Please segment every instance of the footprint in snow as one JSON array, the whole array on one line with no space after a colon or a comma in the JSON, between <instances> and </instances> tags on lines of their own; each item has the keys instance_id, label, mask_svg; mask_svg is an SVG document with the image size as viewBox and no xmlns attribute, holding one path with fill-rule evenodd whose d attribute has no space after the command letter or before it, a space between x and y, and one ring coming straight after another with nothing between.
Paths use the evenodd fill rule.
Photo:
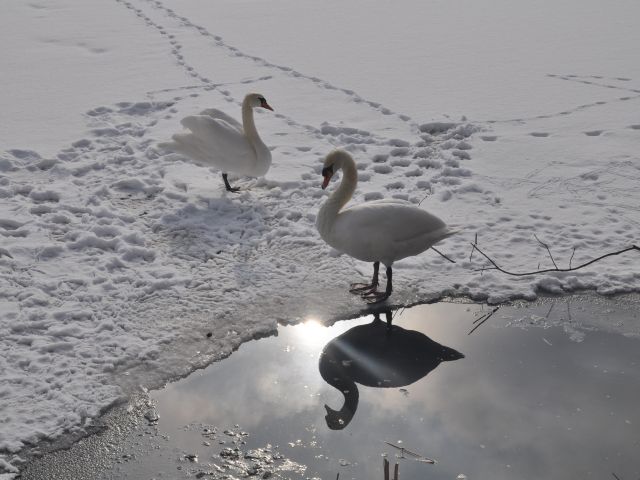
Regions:
<instances>
[{"instance_id":1,"label":"footprint in snow","mask_svg":"<svg viewBox=\"0 0 640 480\"><path fill-rule=\"evenodd\" d=\"M531 132L529 135L540 138L548 137L550 134L546 132Z\"/></svg>"},{"instance_id":2,"label":"footprint in snow","mask_svg":"<svg viewBox=\"0 0 640 480\"><path fill-rule=\"evenodd\" d=\"M388 165L384 164L376 164L378 165L374 165L373 169L375 173L382 174L387 174L392 172L392 168Z\"/></svg>"},{"instance_id":3,"label":"footprint in snow","mask_svg":"<svg viewBox=\"0 0 640 480\"><path fill-rule=\"evenodd\" d=\"M488 135L487 135L479 137L484 141L489 142L493 142L497 140L498 137L496 136Z\"/></svg>"},{"instance_id":4,"label":"footprint in snow","mask_svg":"<svg viewBox=\"0 0 640 480\"><path fill-rule=\"evenodd\" d=\"M594 130L592 131L587 131L583 132L585 135L590 136L598 136L602 134L603 132L603 130Z\"/></svg>"},{"instance_id":5,"label":"footprint in snow","mask_svg":"<svg viewBox=\"0 0 640 480\"><path fill-rule=\"evenodd\" d=\"M411 164L411 160L406 158L395 158L390 162L392 166L396 166L405 167L409 166Z\"/></svg>"},{"instance_id":6,"label":"footprint in snow","mask_svg":"<svg viewBox=\"0 0 640 480\"><path fill-rule=\"evenodd\" d=\"M409 149L406 147L398 147L391 150L390 153L391 156L398 157L407 155L409 153Z\"/></svg>"}]
</instances>

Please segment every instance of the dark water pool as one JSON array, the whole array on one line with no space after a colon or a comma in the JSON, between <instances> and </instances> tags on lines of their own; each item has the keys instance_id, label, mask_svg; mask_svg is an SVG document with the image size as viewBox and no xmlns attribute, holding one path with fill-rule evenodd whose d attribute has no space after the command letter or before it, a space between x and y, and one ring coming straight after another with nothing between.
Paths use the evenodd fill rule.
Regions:
<instances>
[{"instance_id":1,"label":"dark water pool","mask_svg":"<svg viewBox=\"0 0 640 480\"><path fill-rule=\"evenodd\" d=\"M328 329L312 318L297 326L281 327L277 336L245 344L229 358L149 395L156 409L146 413L153 426L143 423L128 436L128 446L115 464L103 469L97 478L163 479L168 478L239 478L336 479L382 479L382 457L399 463L400 479L606 479L639 479L640 471L640 340L624 328L602 329L583 325L579 316L594 315L589 305L565 311L565 303L526 307L502 307L472 333L492 307L442 303L394 312L393 326L388 330L384 314L339 322ZM637 321L637 314L626 312L627 318Z\"/></svg>"}]
</instances>

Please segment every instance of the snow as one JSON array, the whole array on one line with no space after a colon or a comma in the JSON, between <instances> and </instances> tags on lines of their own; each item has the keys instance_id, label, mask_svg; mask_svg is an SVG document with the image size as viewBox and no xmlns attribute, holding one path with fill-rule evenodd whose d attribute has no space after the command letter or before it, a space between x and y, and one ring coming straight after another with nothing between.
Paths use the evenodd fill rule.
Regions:
<instances>
[{"instance_id":1,"label":"snow","mask_svg":"<svg viewBox=\"0 0 640 480\"><path fill-rule=\"evenodd\" d=\"M24 2L8 0L0 17L3 107L0 113L0 370L3 384L0 394L0 475L13 474L14 455L37 441L83 430L98 413L140 385L155 386L229 354L243 342L275 331L277 322L294 322L312 314L329 321L357 314L365 306L345 291L349 282L371 276L371 266L338 254L321 241L314 226L316 212L328 193L320 190L322 158L335 146L349 150L357 162L360 181L354 202L390 197L405 199L440 216L461 231L437 247L458 263L452 265L432 251L395 264L393 303L413 303L455 294L492 302L588 289L604 294L640 291L640 271L630 252L576 272L517 278L477 269L485 265L477 252L470 261L470 244L478 234L479 246L505 267L519 271L550 267L552 262L533 234L549 245L559 266L574 265L637 242L640 169L640 66L636 57L640 34L635 24L640 4L630 1L498 2L455 2L403 0L393 6L393 22L387 3L292 0L259 1L60 0ZM206 108L219 108L240 119L239 104L247 91L260 91L276 110L256 112L257 129L272 151L273 166L265 179L232 179L242 193L226 194L220 175L156 148L179 128L179 119Z\"/></svg>"}]
</instances>

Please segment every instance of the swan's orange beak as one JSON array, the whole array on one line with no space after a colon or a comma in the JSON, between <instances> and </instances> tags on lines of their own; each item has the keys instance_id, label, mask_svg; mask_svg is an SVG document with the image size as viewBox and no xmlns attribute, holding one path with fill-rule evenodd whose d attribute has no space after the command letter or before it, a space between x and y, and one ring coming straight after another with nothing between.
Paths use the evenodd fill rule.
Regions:
<instances>
[{"instance_id":1,"label":"swan's orange beak","mask_svg":"<svg viewBox=\"0 0 640 480\"><path fill-rule=\"evenodd\" d=\"M271 111L274 111L272 107L265 101L267 100L263 100L262 102L261 100L261 107L267 109Z\"/></svg>"},{"instance_id":2,"label":"swan's orange beak","mask_svg":"<svg viewBox=\"0 0 640 480\"><path fill-rule=\"evenodd\" d=\"M323 190L326 189L330 181L332 175L330 174L328 174L324 176L324 179L322 184L322 188Z\"/></svg>"}]
</instances>

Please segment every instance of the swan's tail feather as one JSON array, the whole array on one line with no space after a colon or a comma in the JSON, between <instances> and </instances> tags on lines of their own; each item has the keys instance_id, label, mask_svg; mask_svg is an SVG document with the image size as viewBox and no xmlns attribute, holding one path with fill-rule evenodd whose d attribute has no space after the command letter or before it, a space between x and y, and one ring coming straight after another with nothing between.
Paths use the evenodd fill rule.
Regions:
<instances>
[{"instance_id":1,"label":"swan's tail feather","mask_svg":"<svg viewBox=\"0 0 640 480\"><path fill-rule=\"evenodd\" d=\"M443 233L444 236L441 238L447 238L453 235L460 233L462 229L461 228L449 227L445 227L445 231Z\"/></svg>"},{"instance_id":2,"label":"swan's tail feather","mask_svg":"<svg viewBox=\"0 0 640 480\"><path fill-rule=\"evenodd\" d=\"M437 230L428 234L428 238L429 248L434 245L447 238L459 232L459 230L451 228L447 226L445 226Z\"/></svg>"},{"instance_id":3,"label":"swan's tail feather","mask_svg":"<svg viewBox=\"0 0 640 480\"><path fill-rule=\"evenodd\" d=\"M174 152L176 151L177 145L175 142L159 142L157 146L162 149L167 151Z\"/></svg>"},{"instance_id":4,"label":"swan's tail feather","mask_svg":"<svg viewBox=\"0 0 640 480\"><path fill-rule=\"evenodd\" d=\"M177 153L185 155L196 163L209 165L211 162L206 147L203 143L202 140L190 133L177 133L172 136L173 141L160 143L158 147Z\"/></svg>"}]
</instances>

